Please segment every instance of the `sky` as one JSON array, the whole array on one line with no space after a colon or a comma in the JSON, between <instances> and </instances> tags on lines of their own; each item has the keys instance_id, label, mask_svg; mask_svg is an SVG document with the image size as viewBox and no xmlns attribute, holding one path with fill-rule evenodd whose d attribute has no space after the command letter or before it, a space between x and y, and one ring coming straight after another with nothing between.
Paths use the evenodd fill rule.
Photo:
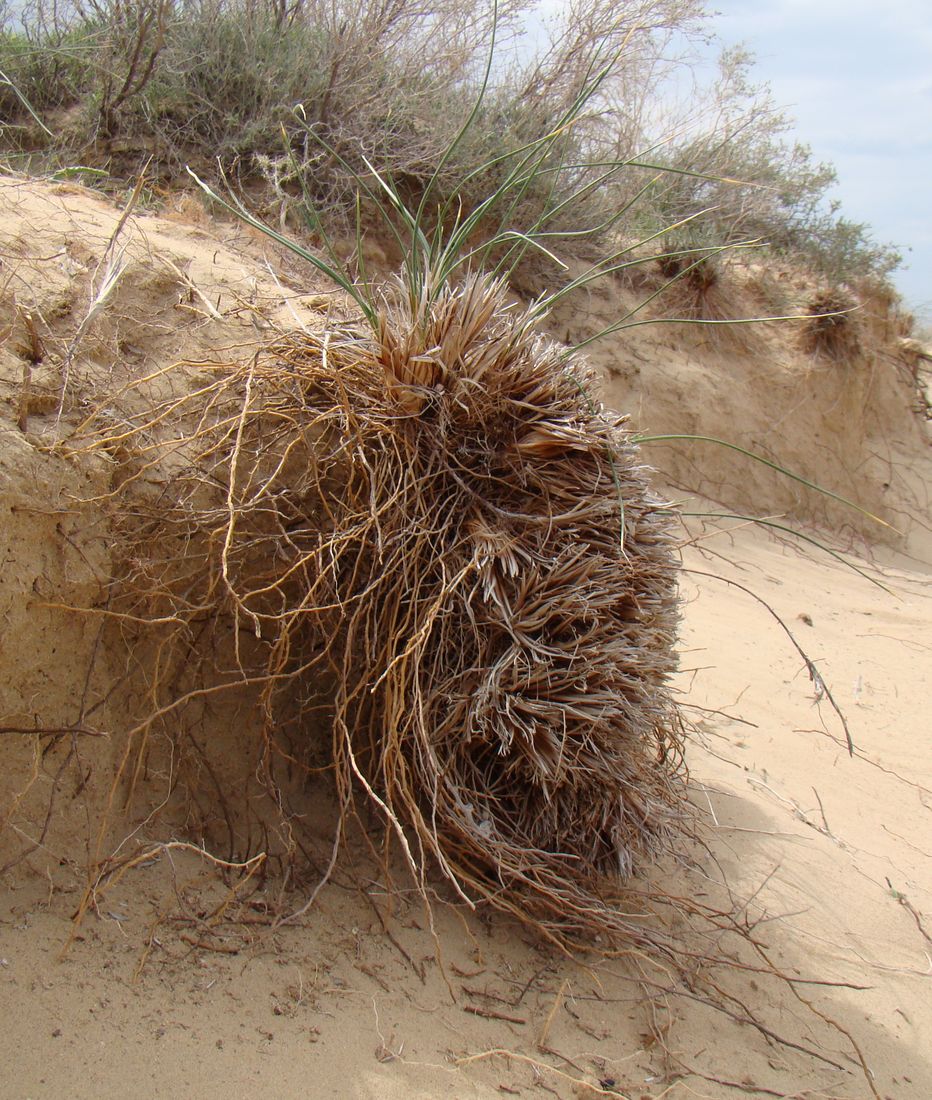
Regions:
<instances>
[{"instance_id":1,"label":"sky","mask_svg":"<svg viewBox=\"0 0 932 1100\"><path fill-rule=\"evenodd\" d=\"M711 28L727 46L744 43L756 57L755 75L770 85L776 103L797 120L794 136L811 147L816 161L828 161L836 168L839 179L834 192L846 217L870 225L875 240L896 245L904 254L904 264L892 277L909 308L932 322L932 0L710 0Z\"/></svg>"}]
</instances>

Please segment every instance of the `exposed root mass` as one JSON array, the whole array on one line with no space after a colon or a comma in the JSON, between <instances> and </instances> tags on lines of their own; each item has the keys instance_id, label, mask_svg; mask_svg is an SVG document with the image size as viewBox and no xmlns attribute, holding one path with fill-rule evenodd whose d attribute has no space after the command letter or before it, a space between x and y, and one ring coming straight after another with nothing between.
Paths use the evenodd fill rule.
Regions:
<instances>
[{"instance_id":1,"label":"exposed root mass","mask_svg":"<svg viewBox=\"0 0 932 1100\"><path fill-rule=\"evenodd\" d=\"M676 567L669 511L649 492L637 452L619 420L592 404L584 368L534 332L527 312L506 304L505 288L481 276L412 303L402 290L383 299L378 335L290 335L251 363L200 391L201 412L190 433L197 449L157 506L158 521L189 547L207 547L204 580L193 597L191 560L166 571L189 577L186 588L144 567L131 582L138 595L157 588L162 616L185 624L185 645L207 609L217 630L229 631L233 613L237 676L262 682L270 759L281 752L279 731L300 727L300 699L331 683L332 761L343 816L363 794L377 806L420 884L436 865L461 897L512 911L563 942L603 930L639 936L640 920L602 899L649 854L665 848L684 817L680 727L666 682L675 665ZM140 431L151 433L159 412Z\"/></svg>"}]
</instances>

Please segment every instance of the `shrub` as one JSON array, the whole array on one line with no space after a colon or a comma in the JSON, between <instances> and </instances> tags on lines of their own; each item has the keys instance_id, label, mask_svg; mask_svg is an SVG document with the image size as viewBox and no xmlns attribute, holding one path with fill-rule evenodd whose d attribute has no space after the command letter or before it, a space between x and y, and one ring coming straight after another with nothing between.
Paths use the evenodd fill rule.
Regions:
<instances>
[{"instance_id":1,"label":"shrub","mask_svg":"<svg viewBox=\"0 0 932 1100\"><path fill-rule=\"evenodd\" d=\"M716 122L711 128L670 144L657 157L669 170L653 197L653 217L658 224L670 224L707 210L700 220L704 232L722 244L755 239L780 254L801 259L833 284L870 276L883 279L902 261L896 249L874 241L867 226L842 217L839 203L827 197L838 176L832 166L814 161L810 148L786 138L793 121L774 105L769 89L751 82L752 56L741 49L722 52L719 77L708 94Z\"/></svg>"},{"instance_id":2,"label":"shrub","mask_svg":"<svg viewBox=\"0 0 932 1100\"><path fill-rule=\"evenodd\" d=\"M355 215L359 179L376 163L405 201L416 207L426 182L436 176L435 207L445 202L449 216L477 208L509 172L512 152L563 126L581 87L604 67L599 92L561 133L559 158L530 177L513 202L524 224L546 223L554 248L583 255L596 237L603 255L622 224L635 239L662 235L673 224L688 248L756 239L814 265L832 284L867 275L884 278L900 260L894 249L873 242L866 227L848 220L826 199L835 171L786 138L789 120L751 79L748 54L726 51L704 110L714 121L704 126L659 120L659 106L668 100L671 66L688 59L688 43L705 29L698 0L585 0L562 15L540 49L521 41L519 32L533 6L529 0L504 0L498 9L476 10L462 0L369 0L334 5L314 0L288 8L278 0L202 0L175 7L170 0L83 0L73 8L45 7L42 1L0 39L0 70L9 78L0 88L7 148L50 151L119 172L138 169L133 149L153 153L156 170L171 178L188 162L204 171L219 158L256 197L255 186L285 214L306 215L308 199L325 217L348 223ZM486 74L486 61L496 17L505 57ZM45 116L55 140L35 126L26 104ZM487 93L466 131L460 130L487 79ZM663 141L671 126L687 138ZM373 212L364 198L363 218Z\"/></svg>"}]
</instances>

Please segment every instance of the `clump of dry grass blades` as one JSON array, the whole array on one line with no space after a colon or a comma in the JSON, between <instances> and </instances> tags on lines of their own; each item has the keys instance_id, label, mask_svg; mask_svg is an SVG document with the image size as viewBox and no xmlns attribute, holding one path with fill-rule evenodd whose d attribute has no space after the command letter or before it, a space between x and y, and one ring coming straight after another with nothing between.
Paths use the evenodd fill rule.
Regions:
<instances>
[{"instance_id":1,"label":"clump of dry grass blades","mask_svg":"<svg viewBox=\"0 0 932 1100\"><path fill-rule=\"evenodd\" d=\"M830 290L817 295L808 304L807 311L809 318L803 331L803 345L809 354L836 362L851 361L859 357L862 349L861 337L858 325L851 311L856 307L857 303L844 292Z\"/></svg>"},{"instance_id":2,"label":"clump of dry grass blades","mask_svg":"<svg viewBox=\"0 0 932 1100\"><path fill-rule=\"evenodd\" d=\"M177 583L142 569L130 583L161 621L185 625L172 636L187 653L207 614L216 632L237 638L233 681L261 683L269 759L279 752L282 716L328 683L332 692L331 755L340 815L334 857L346 822L362 798L376 807L423 891L438 868L458 896L516 914L559 942L575 942L597 932L649 937L640 919L616 908L617 882L674 837L685 818L680 724L666 681L674 666L677 563L668 508L649 491L638 453L619 419L592 404L585 367L535 332L532 310L507 304L505 287L482 274L412 297L401 282L381 295L376 331L286 335L254 361L198 389L194 449L157 504L161 525L204 554L204 576L195 595L190 562ZM116 434L104 430L91 445L112 449ZM177 423L183 412L174 398L166 404ZM165 419L156 409L139 432Z\"/></svg>"},{"instance_id":3,"label":"clump of dry grass blades","mask_svg":"<svg viewBox=\"0 0 932 1100\"><path fill-rule=\"evenodd\" d=\"M657 263L662 275L671 285L663 303L668 311L692 320L731 320L734 316L734 310L723 291L723 281L720 263L713 259L697 258L688 253L681 254L659 256Z\"/></svg>"},{"instance_id":4,"label":"clump of dry grass blades","mask_svg":"<svg viewBox=\"0 0 932 1100\"><path fill-rule=\"evenodd\" d=\"M721 249L692 250L688 248L658 257L657 265L664 280L663 291L658 300L657 313L658 320L687 323L697 328L703 342L729 350L749 353L758 341L760 334L756 326L744 322L750 315L751 303L734 268L723 261Z\"/></svg>"}]
</instances>

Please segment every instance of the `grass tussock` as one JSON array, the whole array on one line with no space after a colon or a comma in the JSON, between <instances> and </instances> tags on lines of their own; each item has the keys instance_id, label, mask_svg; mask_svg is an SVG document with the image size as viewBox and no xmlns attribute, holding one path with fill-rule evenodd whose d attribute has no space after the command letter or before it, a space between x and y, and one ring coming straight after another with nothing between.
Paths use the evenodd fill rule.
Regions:
<instances>
[{"instance_id":1,"label":"grass tussock","mask_svg":"<svg viewBox=\"0 0 932 1100\"><path fill-rule=\"evenodd\" d=\"M732 297L734 290L722 269L721 262L713 258L700 258L688 253L684 255L666 255L659 257L657 262L661 274L669 287L661 299L665 315L700 321L716 321L733 320L741 314L736 312Z\"/></svg>"},{"instance_id":2,"label":"grass tussock","mask_svg":"<svg viewBox=\"0 0 932 1100\"><path fill-rule=\"evenodd\" d=\"M172 646L189 665L192 635L211 653L219 637L243 638L229 682L261 684L267 763L296 750L279 736L297 699L313 697L322 683L332 685L327 754L340 808L335 853L349 817L366 804L383 818L387 847L398 846L423 891L438 868L458 896L515 914L559 942L576 942L600 931L639 942L661 935L615 904L622 878L669 844L685 826L680 725L666 680L675 667L676 563L669 510L648 491L639 455L619 420L590 401L584 369L535 332L529 312L509 307L502 284L478 275L415 300L401 286L383 293L374 335L289 335L252 364L218 380L197 395L197 452L160 498L145 540L206 548L179 580L152 569L131 576L120 598L174 625L160 660L169 668ZM139 469L177 448L177 440L152 447ZM114 433L99 429L90 446L113 450ZM160 420L158 411L139 430L139 438ZM180 693L167 684L172 708Z\"/></svg>"},{"instance_id":3,"label":"grass tussock","mask_svg":"<svg viewBox=\"0 0 932 1100\"><path fill-rule=\"evenodd\" d=\"M744 319L756 316L761 318L786 316L785 309L759 311L753 295L748 289L746 276L724 260L719 249L706 256L686 248L657 257L656 265L662 281L654 293L656 301L651 315L661 322L681 324L696 328L698 337L704 345L728 352L749 354L758 348L763 335L761 325L743 323Z\"/></svg>"},{"instance_id":4,"label":"grass tussock","mask_svg":"<svg viewBox=\"0 0 932 1100\"><path fill-rule=\"evenodd\" d=\"M802 340L805 351L816 357L838 363L850 362L858 358L862 349L862 344L857 316L852 312L858 305L849 295L841 291L831 290L817 295L808 303L807 310L809 317L802 331Z\"/></svg>"}]
</instances>

